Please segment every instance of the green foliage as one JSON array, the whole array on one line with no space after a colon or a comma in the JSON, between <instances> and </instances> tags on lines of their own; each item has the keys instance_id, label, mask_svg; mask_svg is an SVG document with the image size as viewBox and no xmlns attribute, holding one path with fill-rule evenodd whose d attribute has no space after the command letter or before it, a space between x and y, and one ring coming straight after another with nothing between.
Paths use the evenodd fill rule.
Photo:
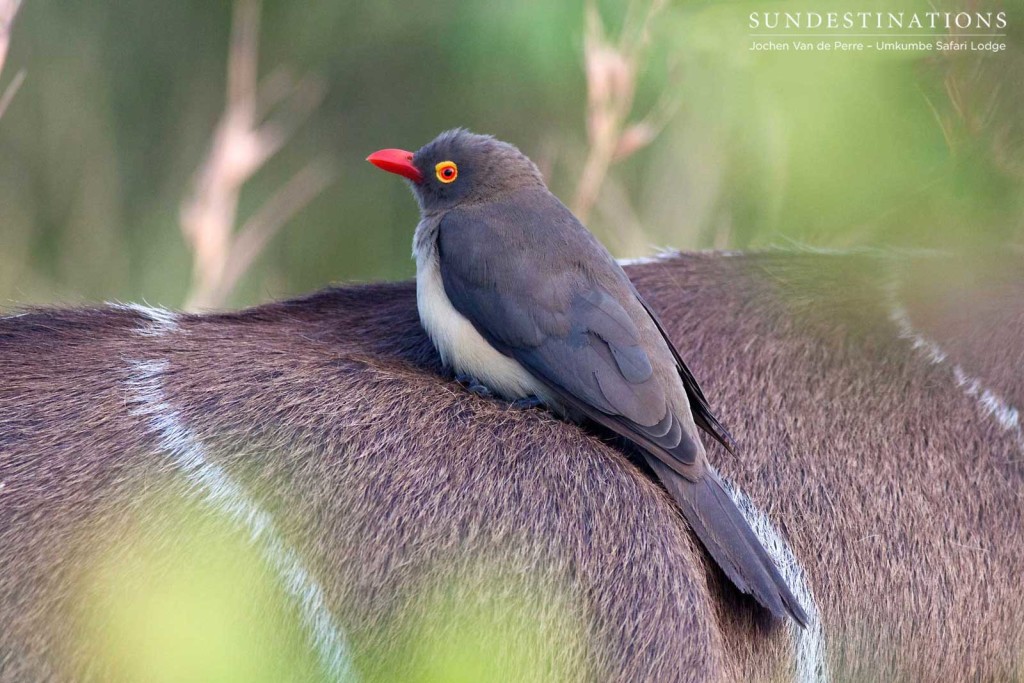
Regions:
<instances>
[{"instance_id":1,"label":"green foliage","mask_svg":"<svg viewBox=\"0 0 1024 683\"><path fill-rule=\"evenodd\" d=\"M613 168L589 224L620 256L638 255L647 245L698 248L805 244L830 247L873 245L960 247L1020 241L1024 223L1024 92L1021 23L1011 19L1006 52L995 54L810 54L750 52L747 17L751 11L851 9L835 0L820 2L675 3L657 17L636 93L641 114L667 91L679 109L654 143ZM340 167L339 180L285 228L244 278L231 303L239 305L313 289L327 282L409 277L414 270L408 254L417 211L404 186L364 163L367 152L389 146L415 148L443 129L460 125L514 141L549 169L552 187L566 201L572 198L586 151L583 2L290 2L267 0L263 13L261 66L264 74L283 64L322 75L329 90L326 103L243 192L240 211L246 217L314 155L327 151ZM191 260L179 230L179 206L204 155L223 104L230 3L125 1L98 3L24 3L1 84L22 67L29 76L0 125L0 307L20 302L126 299L180 306L189 287ZM623 24L627 4L610 0L597 3L611 32ZM903 10L956 9L956 4L912 0ZM1019 0L1003 4L1012 18L1021 16ZM852 9L891 9L883 3L862 2Z\"/></svg>"},{"instance_id":2,"label":"green foliage","mask_svg":"<svg viewBox=\"0 0 1024 683\"><path fill-rule=\"evenodd\" d=\"M149 497L144 518L122 529L115 525L97 526L98 539L76 592L74 614L77 636L72 652L81 658L68 664L72 670L87 671L98 680L167 682L194 681L243 682L247 683L324 680L315 655L311 650L296 607L258 549L224 519L184 504L159 503Z\"/></svg>"},{"instance_id":3,"label":"green foliage","mask_svg":"<svg viewBox=\"0 0 1024 683\"><path fill-rule=\"evenodd\" d=\"M329 680L295 600L257 542L210 506L138 491L132 519L112 520L98 515L81 531L80 573L74 578L69 615L75 636L59 659L71 678L110 681L176 682L180 681L271 682ZM391 617L362 627L342 608L332 609L351 649L349 665L364 683L402 680L411 683L590 680L586 650L586 616L561 582L547 578L541 568L526 570L512 562L476 562L460 557L426 571L410 594L394 595L394 612L386 612L384 603L375 607Z\"/></svg>"},{"instance_id":4,"label":"green foliage","mask_svg":"<svg viewBox=\"0 0 1024 683\"><path fill-rule=\"evenodd\" d=\"M360 669L368 681L407 681L411 683L481 683L505 681L543 681L548 682L588 680L587 657L584 649L586 618L561 590L537 576L507 572L498 564L481 564L455 578L433 582L425 579L420 591L403 610L398 620L387 630L382 649L365 651Z\"/></svg>"}]
</instances>

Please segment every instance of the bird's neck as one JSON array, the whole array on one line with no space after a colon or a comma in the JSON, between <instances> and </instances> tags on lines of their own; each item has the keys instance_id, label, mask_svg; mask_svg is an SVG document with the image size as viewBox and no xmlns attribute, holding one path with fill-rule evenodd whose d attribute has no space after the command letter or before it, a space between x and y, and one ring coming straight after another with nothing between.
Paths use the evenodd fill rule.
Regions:
<instances>
[{"instance_id":1,"label":"bird's neck","mask_svg":"<svg viewBox=\"0 0 1024 683\"><path fill-rule=\"evenodd\" d=\"M436 256L438 231L443 215L439 214L424 214L416 228L413 240L413 257L417 260L418 267Z\"/></svg>"}]
</instances>

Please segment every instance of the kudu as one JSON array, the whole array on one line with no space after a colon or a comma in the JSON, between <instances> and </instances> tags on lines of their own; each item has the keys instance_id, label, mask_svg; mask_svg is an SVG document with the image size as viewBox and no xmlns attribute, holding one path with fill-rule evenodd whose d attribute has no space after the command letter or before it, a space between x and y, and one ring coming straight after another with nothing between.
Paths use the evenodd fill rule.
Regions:
<instances>
[{"instance_id":1,"label":"kudu","mask_svg":"<svg viewBox=\"0 0 1024 683\"><path fill-rule=\"evenodd\" d=\"M493 657L516 649L541 659L544 679L619 681L777 680L1004 680L1020 677L1024 645L1023 429L1015 406L1024 405L1024 258L1007 254L979 271L945 256L766 252L759 254L690 254L631 265L628 269L643 297L652 302L742 451L734 459L716 447L710 454L812 616L806 630L772 622L712 569L668 498L617 444L588 429L470 394L447 376L418 324L412 283L342 287L228 314L188 315L134 306L32 311L0 321L0 681L111 679L74 630L79 578L105 529L122 528L154 513L154 495L190 496L204 511L225 516L287 590L316 663L289 673L294 679L413 680L418 660L402 656L404 625L436 608L424 595L438 585L449 604L474 606L485 629L500 621L504 596L525 595L524 619L502 626ZM553 623L563 637L554 648L543 642ZM515 669L501 672L501 681L529 676ZM430 627L443 633L453 620L437 618Z\"/></svg>"}]
</instances>

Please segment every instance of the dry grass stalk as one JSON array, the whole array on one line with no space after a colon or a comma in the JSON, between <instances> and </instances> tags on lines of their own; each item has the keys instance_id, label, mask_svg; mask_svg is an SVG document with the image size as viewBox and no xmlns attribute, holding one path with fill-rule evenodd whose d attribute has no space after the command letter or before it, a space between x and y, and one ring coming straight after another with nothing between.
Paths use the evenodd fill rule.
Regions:
<instances>
[{"instance_id":1,"label":"dry grass stalk","mask_svg":"<svg viewBox=\"0 0 1024 683\"><path fill-rule=\"evenodd\" d=\"M21 4L21 0L0 0L0 74L2 74L5 61L9 46L11 31L15 17ZM0 92L0 119L4 114L24 80L26 71L20 70L14 77L7 87Z\"/></svg>"},{"instance_id":2,"label":"dry grass stalk","mask_svg":"<svg viewBox=\"0 0 1024 683\"><path fill-rule=\"evenodd\" d=\"M21 4L21 0L0 0L0 71L2 71L9 45L10 35L10 30L13 24L14 19Z\"/></svg>"},{"instance_id":3,"label":"dry grass stalk","mask_svg":"<svg viewBox=\"0 0 1024 683\"><path fill-rule=\"evenodd\" d=\"M217 126L208 155L197 173L193 190L181 208L181 228L193 252L193 284L185 305L187 309L222 307L238 282L275 234L333 180L335 173L326 160L315 160L303 169L235 232L239 193L244 185L288 140L322 100L323 88L319 81L309 76L297 80L284 70L277 70L260 83L257 76L260 5L258 0L236 0L228 64L226 108Z\"/></svg>"},{"instance_id":4,"label":"dry grass stalk","mask_svg":"<svg viewBox=\"0 0 1024 683\"><path fill-rule=\"evenodd\" d=\"M571 207L584 222L596 203L611 166L650 144L668 121L675 107L668 91L647 115L638 120L631 118L638 77L650 40L650 30L653 21L666 5L666 0L652 0L642 12L638 0L630 3L621 33L615 42L607 36L598 11L591 0L587 5L584 50L588 97L587 106L588 152Z\"/></svg>"}]
</instances>

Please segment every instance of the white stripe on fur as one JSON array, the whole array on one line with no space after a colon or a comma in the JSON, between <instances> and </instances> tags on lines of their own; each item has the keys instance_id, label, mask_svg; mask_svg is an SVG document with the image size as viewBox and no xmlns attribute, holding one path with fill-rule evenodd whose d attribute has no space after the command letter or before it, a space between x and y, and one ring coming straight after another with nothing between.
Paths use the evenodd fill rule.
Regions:
<instances>
[{"instance_id":1,"label":"white stripe on fur","mask_svg":"<svg viewBox=\"0 0 1024 683\"><path fill-rule=\"evenodd\" d=\"M119 310L134 312L149 320L149 324L136 329L141 336L154 337L178 331L178 314L163 308L134 303L107 302L107 306Z\"/></svg>"},{"instance_id":2,"label":"white stripe on fur","mask_svg":"<svg viewBox=\"0 0 1024 683\"><path fill-rule=\"evenodd\" d=\"M1019 410L1011 406L995 392L985 387L979 378L971 376L958 364L950 362L955 383L963 389L964 393L978 403L982 415L994 417L1003 430L1011 433L1020 449L1024 452L1024 427L1021 422ZM911 342L913 348L921 350L932 364L942 364L948 361L948 354L935 342L916 331L905 308L899 302L897 296L897 287L894 280L887 289L890 319L896 326L900 337Z\"/></svg>"},{"instance_id":3,"label":"white stripe on fur","mask_svg":"<svg viewBox=\"0 0 1024 683\"><path fill-rule=\"evenodd\" d=\"M643 257L625 258L615 259L621 267L653 263L677 258L683 256L683 252L677 249L669 247L657 247L653 255ZM739 250L706 249L687 250L686 255L691 256L710 256L724 258L748 255L755 252L747 252Z\"/></svg>"},{"instance_id":4,"label":"white stripe on fur","mask_svg":"<svg viewBox=\"0 0 1024 683\"><path fill-rule=\"evenodd\" d=\"M306 569L300 556L282 540L270 515L249 498L243 488L230 477L228 473L209 458L205 446L185 423L179 412L170 405L165 395L163 381L169 365L165 359L132 362L129 384L132 413L146 419L157 438L160 448L169 455L186 476L195 494L219 512L225 514L262 551L267 562L282 582L286 591L296 602L305 628L322 665L333 681L356 681L357 677L351 666L346 642L327 606L322 588ZM148 318L165 331L177 327L176 319L160 314ZM148 337L155 333L150 325L139 332Z\"/></svg>"},{"instance_id":5,"label":"white stripe on fur","mask_svg":"<svg viewBox=\"0 0 1024 683\"><path fill-rule=\"evenodd\" d=\"M663 247L655 249L655 254L651 256L630 258L617 259L617 263L621 266L639 265L661 261L673 258L681 255L678 250Z\"/></svg>"},{"instance_id":6,"label":"white stripe on fur","mask_svg":"<svg viewBox=\"0 0 1024 683\"><path fill-rule=\"evenodd\" d=\"M807 626L802 628L794 622L789 625L794 644L794 652L796 671L795 683L827 683L831 680L826 659L826 639L818 607L813 595L806 573L789 546L767 515L760 509L734 484L722 477L725 488L778 568L782 576L807 615Z\"/></svg>"}]
</instances>

